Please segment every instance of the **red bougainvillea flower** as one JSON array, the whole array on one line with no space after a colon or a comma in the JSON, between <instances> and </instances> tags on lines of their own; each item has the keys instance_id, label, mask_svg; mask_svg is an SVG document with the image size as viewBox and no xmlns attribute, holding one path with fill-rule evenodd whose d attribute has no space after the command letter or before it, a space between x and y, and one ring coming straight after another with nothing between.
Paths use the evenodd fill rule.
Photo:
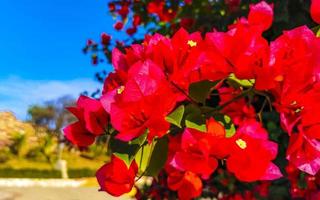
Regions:
<instances>
[{"instance_id":1,"label":"red bougainvillea flower","mask_svg":"<svg viewBox=\"0 0 320 200\"><path fill-rule=\"evenodd\" d=\"M291 135L289 143L289 146L287 150L287 158L291 163L302 171L303 171L309 174L314 175L319 171L320 167L320 145L319 141L315 139L311 139L305 136L301 130L300 131L300 132Z\"/></svg>"},{"instance_id":2,"label":"red bougainvillea flower","mask_svg":"<svg viewBox=\"0 0 320 200\"><path fill-rule=\"evenodd\" d=\"M195 21L193 18L182 18L180 22L180 26L184 28L189 29L190 28L194 25Z\"/></svg>"},{"instance_id":3,"label":"red bougainvillea flower","mask_svg":"<svg viewBox=\"0 0 320 200\"><path fill-rule=\"evenodd\" d=\"M122 18L122 19L126 19L127 15L128 17L129 9L129 2L127 1L123 1L120 9L117 11L118 13Z\"/></svg>"},{"instance_id":4,"label":"red bougainvillea flower","mask_svg":"<svg viewBox=\"0 0 320 200\"><path fill-rule=\"evenodd\" d=\"M269 63L269 46L267 40L262 37L262 28L258 26L250 24L244 19L240 19L237 23L231 26L229 31L225 33L223 32L218 32L210 33L211 41L215 46L216 50L222 58L225 58L229 67L231 67L233 73L235 73L236 77L240 79L254 79L256 75L255 71ZM219 69L221 66L214 66Z\"/></svg>"},{"instance_id":5,"label":"red bougainvillea flower","mask_svg":"<svg viewBox=\"0 0 320 200\"><path fill-rule=\"evenodd\" d=\"M273 19L273 5L270 5L264 1L262 1L256 4L250 5L250 11L248 17L248 21L250 25L254 25L261 26L262 30L266 30L271 27Z\"/></svg>"},{"instance_id":6,"label":"red bougainvillea flower","mask_svg":"<svg viewBox=\"0 0 320 200\"><path fill-rule=\"evenodd\" d=\"M230 26L230 30L226 33L222 32L216 32L208 34L211 38L211 41L215 46L219 55L226 59L227 63L231 67L237 78L244 79L251 79L256 78L256 70L261 68L269 63L269 46L267 41L262 36L262 32L267 29L271 25L273 17L273 11L272 7L263 1L250 7L249 20L242 18L234 24ZM215 67L219 69L221 65Z\"/></svg>"},{"instance_id":7,"label":"red bougainvillea flower","mask_svg":"<svg viewBox=\"0 0 320 200\"><path fill-rule=\"evenodd\" d=\"M69 125L65 128L63 129L64 135L71 143L77 146L82 147L86 147L94 143L95 139L96 136L87 131L87 130L81 122L76 122L74 123Z\"/></svg>"},{"instance_id":8,"label":"red bougainvillea flower","mask_svg":"<svg viewBox=\"0 0 320 200\"><path fill-rule=\"evenodd\" d=\"M119 31L120 30L122 29L124 25L123 24L123 23L119 21L120 22L117 22L114 24L114 28Z\"/></svg>"},{"instance_id":9,"label":"red bougainvillea flower","mask_svg":"<svg viewBox=\"0 0 320 200\"><path fill-rule=\"evenodd\" d=\"M133 25L134 27L135 25L135 27L140 25L142 21L141 16L136 14L133 16L133 23L132 21Z\"/></svg>"},{"instance_id":10,"label":"red bougainvillea flower","mask_svg":"<svg viewBox=\"0 0 320 200\"><path fill-rule=\"evenodd\" d=\"M255 110L252 105L248 105L245 100L244 98L234 101L224 108L223 108L222 112L230 116L234 124L239 125L248 120L256 118L256 114ZM223 105L227 102L231 101L233 99L242 92L233 88L231 88L223 87L218 89L220 96L220 100L219 105Z\"/></svg>"},{"instance_id":11,"label":"red bougainvillea flower","mask_svg":"<svg viewBox=\"0 0 320 200\"><path fill-rule=\"evenodd\" d=\"M163 0L154 0L150 2L149 2L147 6L147 10L149 14L155 14L159 17L160 21L168 22L172 20L176 15L176 13L173 9L165 7L165 1Z\"/></svg>"},{"instance_id":12,"label":"red bougainvillea flower","mask_svg":"<svg viewBox=\"0 0 320 200\"><path fill-rule=\"evenodd\" d=\"M66 127L64 131L66 138L70 140L73 143L79 146L87 146L93 143L95 136L103 134L108 124L108 115L102 106L99 100L94 99L84 96L80 96L77 102L77 107L70 107L67 109L77 117L79 121Z\"/></svg>"},{"instance_id":13,"label":"red bougainvillea flower","mask_svg":"<svg viewBox=\"0 0 320 200\"><path fill-rule=\"evenodd\" d=\"M67 109L77 117L79 121L84 123L87 130L93 134L95 135L99 135L103 133L104 133L108 123L108 114L106 113L99 100L94 99L81 95L83 96L80 96L77 102L77 107L70 107Z\"/></svg>"},{"instance_id":14,"label":"red bougainvillea flower","mask_svg":"<svg viewBox=\"0 0 320 200\"><path fill-rule=\"evenodd\" d=\"M197 174L201 175L205 179L209 178L209 177L217 167L218 164L216 159L210 155L210 145L208 135L193 129L189 129L187 128L182 135L181 142L181 150L175 153L175 155L171 163L174 167L182 171L190 171Z\"/></svg>"},{"instance_id":15,"label":"red bougainvillea flower","mask_svg":"<svg viewBox=\"0 0 320 200\"><path fill-rule=\"evenodd\" d=\"M187 4L192 4L192 0L185 0L183 1Z\"/></svg>"},{"instance_id":16,"label":"red bougainvillea flower","mask_svg":"<svg viewBox=\"0 0 320 200\"><path fill-rule=\"evenodd\" d=\"M159 67L149 60L146 61L137 63L131 67L128 73L128 81L115 97L116 101L110 105L110 111L111 123L115 129L119 131L119 133L116 137L121 140L128 141L144 133L147 128L149 129L148 139L152 140L152 138L156 136L160 137L167 133L170 124L165 119L166 115L174 108L177 100L177 95L173 91ZM102 97L102 104L109 105L108 101L104 103L104 97ZM172 98L167 98L169 96Z\"/></svg>"},{"instance_id":17,"label":"red bougainvillea flower","mask_svg":"<svg viewBox=\"0 0 320 200\"><path fill-rule=\"evenodd\" d=\"M114 12L116 8L116 5L113 3L109 3L108 6L110 12Z\"/></svg>"},{"instance_id":18,"label":"red bougainvillea flower","mask_svg":"<svg viewBox=\"0 0 320 200\"><path fill-rule=\"evenodd\" d=\"M276 157L277 153L277 144L268 140L268 134L265 129L264 130L259 122L249 121L241 125L237 131L236 135L233 138L234 144L230 147L231 151L230 155L227 159L227 167L229 171L234 173L239 180L248 182L260 180L273 180L281 177L282 175L279 169L276 165L271 162Z\"/></svg>"},{"instance_id":19,"label":"red bougainvillea flower","mask_svg":"<svg viewBox=\"0 0 320 200\"><path fill-rule=\"evenodd\" d=\"M100 191L105 191L114 196L120 196L126 193L130 192L134 184L134 179L138 171L138 167L135 161L132 162L129 168L126 165L123 161L115 156L112 156L111 161L110 163L104 165L97 171L96 176L96 177L101 188Z\"/></svg>"},{"instance_id":20,"label":"red bougainvillea flower","mask_svg":"<svg viewBox=\"0 0 320 200\"><path fill-rule=\"evenodd\" d=\"M195 174L191 172L187 171L188 172L181 172L178 171L170 173L167 182L168 182L168 186L171 190L178 191L178 195L179 199L184 200L190 200L192 199L200 196L202 192L202 182L200 178Z\"/></svg>"},{"instance_id":21,"label":"red bougainvillea flower","mask_svg":"<svg viewBox=\"0 0 320 200\"><path fill-rule=\"evenodd\" d=\"M128 28L126 31L127 34L131 36L132 35L137 32L137 28L134 26L135 27Z\"/></svg>"},{"instance_id":22,"label":"red bougainvillea flower","mask_svg":"<svg viewBox=\"0 0 320 200\"><path fill-rule=\"evenodd\" d=\"M207 179L214 171L217 167L218 163L216 158L223 158L228 155L228 151L225 147L228 143L229 139L226 139L226 133L223 125L218 122L211 117L206 124L207 128L207 132L201 132L197 130L189 128L186 128L182 135L180 140L175 139L170 141L177 145L173 146L175 147L170 146L170 152L175 152L168 154L173 156L169 164L180 171L190 171L201 176L203 179Z\"/></svg>"},{"instance_id":23,"label":"red bougainvillea flower","mask_svg":"<svg viewBox=\"0 0 320 200\"><path fill-rule=\"evenodd\" d=\"M108 45L110 43L111 37L111 36L105 33L102 33L101 36L101 44L106 45Z\"/></svg>"},{"instance_id":24,"label":"red bougainvillea flower","mask_svg":"<svg viewBox=\"0 0 320 200\"><path fill-rule=\"evenodd\" d=\"M225 3L227 7L230 12L234 12L238 10L239 6L240 6L241 0L224 0Z\"/></svg>"},{"instance_id":25,"label":"red bougainvillea flower","mask_svg":"<svg viewBox=\"0 0 320 200\"><path fill-rule=\"evenodd\" d=\"M320 1L318 0L312 0L311 2L310 13L312 18L316 23L320 24Z\"/></svg>"}]
</instances>

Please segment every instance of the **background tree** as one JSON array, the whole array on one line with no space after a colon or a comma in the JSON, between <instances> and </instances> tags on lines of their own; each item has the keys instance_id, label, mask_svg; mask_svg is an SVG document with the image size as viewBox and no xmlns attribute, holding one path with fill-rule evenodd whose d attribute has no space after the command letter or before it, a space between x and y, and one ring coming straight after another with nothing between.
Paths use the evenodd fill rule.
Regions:
<instances>
[{"instance_id":1,"label":"background tree","mask_svg":"<svg viewBox=\"0 0 320 200\"><path fill-rule=\"evenodd\" d=\"M42 105L35 105L31 106L28 110L29 121L38 126L41 126L55 133L59 133L63 126L67 125L69 123L75 119L72 114L65 109L67 107L71 106L75 104L75 101L73 97L66 95L68 96L63 96L55 100L51 100L46 102Z\"/></svg>"}]
</instances>

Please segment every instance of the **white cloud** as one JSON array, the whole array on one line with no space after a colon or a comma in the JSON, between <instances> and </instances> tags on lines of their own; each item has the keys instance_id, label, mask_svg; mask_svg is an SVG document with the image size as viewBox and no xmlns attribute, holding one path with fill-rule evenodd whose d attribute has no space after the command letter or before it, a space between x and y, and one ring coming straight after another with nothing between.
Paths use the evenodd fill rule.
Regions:
<instances>
[{"instance_id":1,"label":"white cloud","mask_svg":"<svg viewBox=\"0 0 320 200\"><path fill-rule=\"evenodd\" d=\"M55 99L65 95L70 95L76 98L79 94L85 90L93 92L93 91L102 86L94 80L81 78L72 80L28 80L22 79L18 77L9 77L9 78L0 80L0 111L12 111L21 119L25 119L28 106L45 102L46 101Z\"/></svg>"}]
</instances>

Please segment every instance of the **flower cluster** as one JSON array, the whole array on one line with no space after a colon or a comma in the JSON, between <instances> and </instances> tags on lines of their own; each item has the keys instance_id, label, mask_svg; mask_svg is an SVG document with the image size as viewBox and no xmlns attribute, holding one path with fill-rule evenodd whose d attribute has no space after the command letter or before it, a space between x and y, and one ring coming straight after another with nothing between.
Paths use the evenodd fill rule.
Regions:
<instances>
[{"instance_id":1,"label":"flower cluster","mask_svg":"<svg viewBox=\"0 0 320 200\"><path fill-rule=\"evenodd\" d=\"M105 80L102 95L99 100L80 97L77 107L68 109L80 120L64 129L66 138L76 145L83 147L92 144L96 136L106 133L110 138L110 144L113 154L110 162L98 170L97 178L102 190L116 196L129 192L134 185L136 176L154 176L181 199L191 199L201 196L207 184L221 168L241 182L269 181L280 178L284 175L274 161L277 157L279 144L271 140L268 132L263 123L263 113L275 109L279 114L282 128L290 137L286 157L292 167L314 176L320 170L320 107L317 101L320 97L320 39L305 25L283 33L280 37L269 43L262 35L273 23L273 7L262 0L259 4L251 5L248 18L240 18L225 32L211 31L202 36L200 32L189 33L182 28L171 38L158 34L146 37L142 44L135 44L122 51L114 49L112 53L112 62L114 69ZM159 15L164 11L159 5L151 5L147 8ZM268 183L264 183L255 189L262 191Z\"/></svg>"}]
</instances>

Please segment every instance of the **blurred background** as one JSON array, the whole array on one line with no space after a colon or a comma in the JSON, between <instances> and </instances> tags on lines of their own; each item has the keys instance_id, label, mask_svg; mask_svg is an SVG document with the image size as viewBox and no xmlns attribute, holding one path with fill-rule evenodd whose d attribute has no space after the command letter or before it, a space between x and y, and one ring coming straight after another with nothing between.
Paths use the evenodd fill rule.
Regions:
<instances>
[{"instance_id":1,"label":"blurred background","mask_svg":"<svg viewBox=\"0 0 320 200\"><path fill-rule=\"evenodd\" d=\"M100 85L93 77L96 70L82 51L87 39L93 36L99 36L104 31L115 32L112 27L113 20L108 12L106 0L84 0L80 1L68 0L0 0L0 45L0 185L0 199L28 199L32 200L43 199L86 199L94 197L96 199L106 199L106 193L98 193L98 187L94 179L95 172L104 162L108 161L104 144L98 143L88 149L80 150L72 146L64 140L61 131L62 127L74 120L73 116L66 111L63 107L73 105L79 94L88 91L94 92ZM62 182L57 178L70 178ZM111 69L107 64L106 70ZM59 186L66 186L65 190Z\"/></svg>"},{"instance_id":2,"label":"blurred background","mask_svg":"<svg viewBox=\"0 0 320 200\"><path fill-rule=\"evenodd\" d=\"M0 121L0 200L46 200L61 199L65 200L112 199L104 193L98 193L98 186L94 177L96 170L109 159L105 137L100 137L95 144L86 149L79 149L73 146L64 139L61 129L67 124L75 120L64 108L75 104L77 97L81 94L99 98L101 85L108 73L112 71L111 60L112 49L117 46L121 51L128 45L141 42L145 34L153 34L157 32L169 36L182 27L189 31L199 31L204 33L213 29L223 31L238 18L247 15L250 4L260 0L210 0L206 1L190 0L17 0L0 0ZM275 38L285 30L305 24L311 27L317 26L311 19L309 12L310 1L300 0L269 0L266 2L274 4L275 17L273 27L263 34L269 41Z\"/></svg>"}]
</instances>

